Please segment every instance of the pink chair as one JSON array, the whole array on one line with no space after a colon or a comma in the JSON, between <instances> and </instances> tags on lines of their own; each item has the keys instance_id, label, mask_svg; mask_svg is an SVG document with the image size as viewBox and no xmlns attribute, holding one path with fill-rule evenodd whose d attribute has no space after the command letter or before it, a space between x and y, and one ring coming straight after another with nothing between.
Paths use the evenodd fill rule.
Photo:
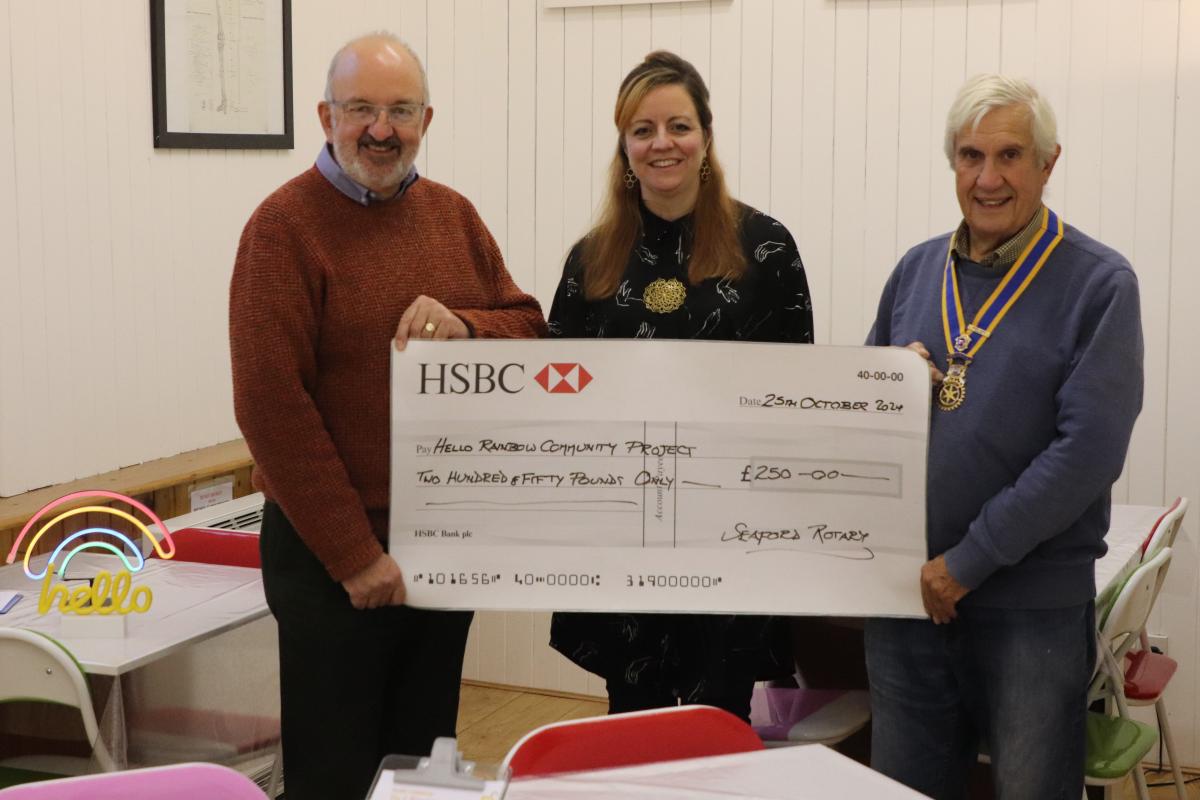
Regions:
<instances>
[{"instance_id":1,"label":"pink chair","mask_svg":"<svg viewBox=\"0 0 1200 800\"><path fill-rule=\"evenodd\" d=\"M832 745L841 742L867 725L871 718L869 693L864 690L759 687L755 687L751 702L751 725L767 747L812 744Z\"/></svg>"},{"instance_id":2,"label":"pink chair","mask_svg":"<svg viewBox=\"0 0 1200 800\"><path fill-rule=\"evenodd\" d=\"M724 710L702 705L688 705L553 723L534 730L517 742L504 759L503 766L509 769L513 778L518 778L759 750L763 749L762 741L746 723Z\"/></svg>"},{"instance_id":3,"label":"pink chair","mask_svg":"<svg viewBox=\"0 0 1200 800\"><path fill-rule=\"evenodd\" d=\"M112 773L106 773L26 784L0 791L0 799L5 800L264 800L265 795L252 781L236 771L216 764L191 763Z\"/></svg>"}]
</instances>

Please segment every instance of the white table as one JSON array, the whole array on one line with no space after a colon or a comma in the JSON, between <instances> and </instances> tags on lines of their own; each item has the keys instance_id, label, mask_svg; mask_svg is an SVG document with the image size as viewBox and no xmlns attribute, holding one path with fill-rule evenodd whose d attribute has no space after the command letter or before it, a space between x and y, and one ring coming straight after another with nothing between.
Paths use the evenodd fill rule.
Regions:
<instances>
[{"instance_id":1,"label":"white table","mask_svg":"<svg viewBox=\"0 0 1200 800\"><path fill-rule=\"evenodd\" d=\"M1104 557L1097 561L1095 578L1098 596L1102 597L1109 593L1119 590L1121 584L1140 559L1140 547L1155 523L1168 509L1160 506L1112 505L1110 529L1105 539L1109 549Z\"/></svg>"},{"instance_id":2,"label":"white table","mask_svg":"<svg viewBox=\"0 0 1200 800\"><path fill-rule=\"evenodd\" d=\"M152 606L148 612L127 614L127 634L121 638L68 637L60 633L62 615L55 609L42 616L37 610L40 582L29 579L18 562L0 569L0 589L14 589L26 595L8 614L0 618L0 626L25 628L45 633L60 641L90 674L117 676L138 668L189 645L207 639L267 615L268 611L263 591L261 571L254 569L148 558L143 570L134 574L133 584L148 586L155 592ZM93 574L100 569L117 570L121 564L115 557L81 552L71 563L70 574ZM44 569L47 554L30 559L35 573ZM68 587L81 585L71 580Z\"/></svg>"},{"instance_id":3,"label":"white table","mask_svg":"<svg viewBox=\"0 0 1200 800\"><path fill-rule=\"evenodd\" d=\"M62 614L55 609L42 616L37 611L41 582L29 579L19 563L0 568L0 588L20 591L26 596L7 614L0 617L0 626L25 628L45 633L62 643L87 671L103 739L119 766L186 760L220 760L233 757L238 748L217 735L235 726L243 738L262 738L277 728L279 713L277 644L273 618L269 618L259 569L148 558L143 570L134 574L133 584L149 586L155 594L150 611L126 615L126 636L113 639L62 635ZM140 720L184 708L208 727L200 734L179 736L139 730ZM72 560L68 575L94 575L99 569L116 570L120 564L116 557L82 552ZM35 572L40 572L49 556L43 555L30 560ZM68 580L67 587L80 585Z\"/></svg>"},{"instance_id":4,"label":"white table","mask_svg":"<svg viewBox=\"0 0 1200 800\"><path fill-rule=\"evenodd\" d=\"M504 800L610 800L615 797L654 800L728 800L732 798L748 798L754 800L827 800L831 798L870 798L874 800L914 800L923 796L824 746L807 745L667 762L512 781Z\"/></svg>"}]
</instances>

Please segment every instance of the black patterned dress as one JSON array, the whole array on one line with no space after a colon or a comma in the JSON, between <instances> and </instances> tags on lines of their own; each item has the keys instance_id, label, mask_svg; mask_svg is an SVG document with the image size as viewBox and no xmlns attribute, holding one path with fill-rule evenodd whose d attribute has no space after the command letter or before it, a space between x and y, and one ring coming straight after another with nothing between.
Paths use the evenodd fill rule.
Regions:
<instances>
[{"instance_id":1,"label":"black patterned dress","mask_svg":"<svg viewBox=\"0 0 1200 800\"><path fill-rule=\"evenodd\" d=\"M565 338L657 338L812 343L813 335L811 303L804 269L794 240L783 224L743 204L741 234L748 267L741 280L709 279L695 286L688 285L687 270L691 252L692 217L665 221L642 207L642 230L615 295L591 302L584 298L580 241L570 250L549 316L550 335ZM788 648L776 646L783 637L769 617L752 615L574 613L555 613L551 630L551 645L572 661L606 680L612 712L674 705L677 701L715 705L748 719L750 695L754 679L792 673ZM677 294L662 288L675 286L673 279L687 288L680 305Z\"/></svg>"}]
</instances>

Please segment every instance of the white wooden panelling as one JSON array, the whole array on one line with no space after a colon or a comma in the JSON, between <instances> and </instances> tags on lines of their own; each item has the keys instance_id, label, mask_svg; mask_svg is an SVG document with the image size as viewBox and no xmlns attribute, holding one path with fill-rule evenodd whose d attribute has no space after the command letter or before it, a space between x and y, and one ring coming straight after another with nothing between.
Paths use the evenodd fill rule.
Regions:
<instances>
[{"instance_id":1,"label":"white wooden panelling","mask_svg":"<svg viewBox=\"0 0 1200 800\"><path fill-rule=\"evenodd\" d=\"M481 45L482 33L481 24L482 0L455 0L444 5L453 7L453 17L450 22L453 74L451 83L452 119L442 119L443 126L440 132L443 141L448 141L454 170L445 179L479 207L482 193L482 148L489 131L481 111L480 70L499 70L504 64L489 64L484 60Z\"/></svg>"},{"instance_id":2,"label":"white wooden panelling","mask_svg":"<svg viewBox=\"0 0 1200 800\"><path fill-rule=\"evenodd\" d=\"M508 163L508 217L506 262L515 280L523 287L529 290L548 286L550 279L548 272L543 276L537 269L538 261L536 247L535 203L537 180L537 54L532 42L536 41L538 16L533 5L526 0L509 0L508 41ZM551 287L549 296L543 289L541 297L546 311L553 291Z\"/></svg>"},{"instance_id":3,"label":"white wooden panelling","mask_svg":"<svg viewBox=\"0 0 1200 800\"><path fill-rule=\"evenodd\" d=\"M1200 572L1197 568L1196 543L1200 535L1200 442L1195 401L1200 395L1200 358L1196 357L1194 303L1200 295L1200 272L1196 268L1196 254L1200 252L1200 198L1194 188L1200 185L1200 154L1193 143L1200 141L1200 4L1186 0L1178 5L1177 69L1175 75L1174 174L1171 190L1173 199L1169 280L1170 290L1168 349L1165 496L1186 495L1193 506L1184 527L1190 534L1189 547L1181 549L1190 557L1172 566L1162 629L1182 645L1173 651L1181 666L1171 689L1170 704L1180 724L1172 727L1189 764L1200 764L1200 721L1197 707L1200 696L1200 647L1197 642L1196 622L1200 617ZM1175 593L1186 586L1191 594Z\"/></svg>"},{"instance_id":4,"label":"white wooden panelling","mask_svg":"<svg viewBox=\"0 0 1200 800\"><path fill-rule=\"evenodd\" d=\"M930 133L937 145L937 152L942 156L931 159L930 166L931 173L928 200L929 215L926 237L951 229L958 221L960 214L954 192L953 174L944 155L943 142L946 114L957 90L968 75L966 66L967 10L963 5L936 5L932 20L933 63L931 77Z\"/></svg>"},{"instance_id":5,"label":"white wooden panelling","mask_svg":"<svg viewBox=\"0 0 1200 800\"><path fill-rule=\"evenodd\" d=\"M710 53L712 64L722 66L713 69L709 83L711 98L710 104L714 116L712 149L723 168L728 187L735 196L742 196L739 190L742 122L741 67L739 55L741 48L741 21L743 0L733 0L713 7Z\"/></svg>"},{"instance_id":6,"label":"white wooden panelling","mask_svg":"<svg viewBox=\"0 0 1200 800\"><path fill-rule=\"evenodd\" d=\"M802 259L808 256L804 241L800 240L799 221L802 215L801 189L803 111L803 60L798 38L803 29L804 8L802 4L783 0L773 6L770 118L770 143L769 162L772 176L769 202L763 203L763 210L769 208L772 215L784 225L798 242Z\"/></svg>"},{"instance_id":7,"label":"white wooden panelling","mask_svg":"<svg viewBox=\"0 0 1200 800\"><path fill-rule=\"evenodd\" d=\"M593 216L593 116L594 105L592 98L593 84L593 11L589 8L564 9L564 83L570 89L563 92L563 168L561 173L563 202L562 209L563 245L559 256L560 264L567 250L590 226ZM613 138L607 135L606 142Z\"/></svg>"},{"instance_id":8,"label":"white wooden panelling","mask_svg":"<svg viewBox=\"0 0 1200 800\"><path fill-rule=\"evenodd\" d=\"M934 185L943 192L947 168L941 145L941 125L933 124L934 114L932 106L933 56L933 10L931 0L903 0L901 7L901 49L897 89L899 110L897 149L904 157L897 157L897 191L891 199L896 208L896 234L894 246L898 255L914 244L927 238L931 232L928 198ZM871 314L874 306L869 306L866 313ZM875 288L883 288L881 280Z\"/></svg>"},{"instance_id":9,"label":"white wooden panelling","mask_svg":"<svg viewBox=\"0 0 1200 800\"><path fill-rule=\"evenodd\" d=\"M1178 4L1162 0L1143 2L1140 14L1141 41L1140 68L1135 91L1137 136L1136 141L1136 182L1133 194L1134 231L1131 249L1125 252L1138 272L1145 345L1146 392L1126 466L1130 497L1152 497L1162 491L1165 478L1163 453L1166 442L1167 418L1167 373L1169 353L1170 272L1153 266L1170 263L1171 211L1171 162L1156 155L1171 149L1174 132L1174 80L1177 63L1177 48L1161 46L1174 35L1178 25ZM1114 154L1111 159L1130 160Z\"/></svg>"},{"instance_id":10,"label":"white wooden panelling","mask_svg":"<svg viewBox=\"0 0 1200 800\"><path fill-rule=\"evenodd\" d=\"M427 6L426 48L425 61L435 113L430 132L423 145L427 160L427 174L434 179L449 184L455 184L454 140L457 131L456 124L455 63L454 49L455 29L455 2L433 2Z\"/></svg>"},{"instance_id":11,"label":"white wooden panelling","mask_svg":"<svg viewBox=\"0 0 1200 800\"><path fill-rule=\"evenodd\" d=\"M813 304L815 342L822 344L830 344L832 327L831 290L837 267L832 264L833 190L834 82L829 70L835 59L835 11L830 5L819 0L805 0L802 32L803 50L803 115L801 131L801 216L798 229L792 231L799 241Z\"/></svg>"},{"instance_id":12,"label":"white wooden panelling","mask_svg":"<svg viewBox=\"0 0 1200 800\"><path fill-rule=\"evenodd\" d=\"M535 283L545 305L557 284L566 247L563 225L564 118L564 38L565 10L544 10L537 18L536 162L534 166L536 175L535 214L534 222L536 266Z\"/></svg>"},{"instance_id":13,"label":"white wooden panelling","mask_svg":"<svg viewBox=\"0 0 1200 800\"><path fill-rule=\"evenodd\" d=\"M1100 162L1104 167L1099 176L1099 225L1092 234L1128 257L1132 256L1136 214L1137 161L1126 156L1137 151L1138 115L1129 111L1139 107L1138 88L1139 71L1133 66L1140 63L1142 53L1141 20L1142 15L1141 2L1109 2L1105 48L1106 54L1103 80L1102 139L1100 146ZM1113 488L1114 502L1127 502L1129 495L1129 471L1127 466ZM1157 321L1152 319L1147 322L1153 326Z\"/></svg>"},{"instance_id":14,"label":"white wooden panelling","mask_svg":"<svg viewBox=\"0 0 1200 800\"><path fill-rule=\"evenodd\" d=\"M1005 0L1002 9L1003 18L1001 32L999 70L1008 74L1030 78L1034 75L1036 68L1036 37L1038 8L1037 3L1026 0Z\"/></svg>"},{"instance_id":15,"label":"white wooden panelling","mask_svg":"<svg viewBox=\"0 0 1200 800\"><path fill-rule=\"evenodd\" d=\"M15 22L11 6L5 3L0 9L0 242L4 243L4 256L0 258L0 320L4 320L4 335L0 335L0 495L14 493L24 488L29 477L27 458L29 450L24 421L27 409L24 364L24 347L27 334L23 325L18 206L18 188L16 178L16 145L12 121L14 104L13 45L11 33Z\"/></svg>"},{"instance_id":16,"label":"white wooden panelling","mask_svg":"<svg viewBox=\"0 0 1200 800\"><path fill-rule=\"evenodd\" d=\"M849 321L839 338L841 344L861 344L872 324L880 290L895 264L899 198L908 194L908 189L899 185L898 159L894 158L900 133L900 97L902 8L896 4L886 4L870 14L866 64L866 124L863 199L864 238L861 276L853 299L846 293L850 307L859 309L859 315L846 315Z\"/></svg>"},{"instance_id":17,"label":"white wooden panelling","mask_svg":"<svg viewBox=\"0 0 1200 800\"><path fill-rule=\"evenodd\" d=\"M716 146L734 194L782 220L796 237L809 272L819 343L861 341L889 267L909 246L956 225L959 213L941 143L945 111L964 76L995 67L1033 79L1056 109L1064 152L1046 198L1068 221L1129 255L1141 280L1146 351L1146 399L1117 498L1156 504L1183 493L1195 506L1153 626L1168 636L1181 668L1169 696L1175 732L1190 762L1200 764L1200 654L1194 622L1200 612L1200 581L1195 542L1200 510L1200 428L1191 399L1200 393L1200 360L1195 357L1192 305L1200 290L1194 255L1200 251L1200 159L1192 142L1200 141L1200 5L1192 0L838 0L725 0L544 10L538 0L355 0L339 4L293 3L294 151L154 151L150 139L148 8L144 0L0 0L0 313L0 495L234 438L225 319L229 274L242 225L257 203L281 182L309 167L323 137L313 115L333 50L358 33L385 27L403 36L427 64L436 119L416 164L423 174L456 187L474 202L498 239L517 282L547 303L559 279L564 252L593 220L617 137L610 118L620 78L652 48L671 47L693 61L712 89ZM602 683L546 648L550 616L492 612L477 616L464 673L473 678L602 695Z\"/></svg>"},{"instance_id":18,"label":"white wooden panelling","mask_svg":"<svg viewBox=\"0 0 1200 800\"><path fill-rule=\"evenodd\" d=\"M655 50L662 49L680 53L682 46L681 8L679 3L666 3L657 5L651 6L651 47Z\"/></svg>"},{"instance_id":19,"label":"white wooden panelling","mask_svg":"<svg viewBox=\"0 0 1200 800\"><path fill-rule=\"evenodd\" d=\"M681 43L679 52L692 63L705 81L707 85L711 85L711 34L712 16L710 0L692 0L681 7Z\"/></svg>"},{"instance_id":20,"label":"white wooden panelling","mask_svg":"<svg viewBox=\"0 0 1200 800\"><path fill-rule=\"evenodd\" d=\"M592 12L591 117L591 165L592 172L589 222L593 222L607 188L608 172L619 138L613 119L616 98L621 80L632 65L622 60L621 48L613 45L621 38L621 9L615 6L595 7ZM579 230L569 232L572 242L585 232Z\"/></svg>"},{"instance_id":21,"label":"white wooden panelling","mask_svg":"<svg viewBox=\"0 0 1200 800\"><path fill-rule=\"evenodd\" d=\"M740 130L738 145L739 188L735 191L739 198L753 207L764 209L770 205L772 184L771 145L773 105L772 100L773 5L769 2L743 3L741 18L740 113L731 120Z\"/></svg>"},{"instance_id":22,"label":"white wooden panelling","mask_svg":"<svg viewBox=\"0 0 1200 800\"><path fill-rule=\"evenodd\" d=\"M471 59L470 53L464 54L475 70L478 96L474 104L479 111L474 120L478 133L480 188L477 203L481 216L503 251L507 249L508 212L507 205L508 106L506 101L508 82L507 0L482 0L479 28L477 32L478 58Z\"/></svg>"},{"instance_id":23,"label":"white wooden panelling","mask_svg":"<svg viewBox=\"0 0 1200 800\"><path fill-rule=\"evenodd\" d=\"M861 344L869 327L861 306L864 284L863 275L866 235L872 233L876 221L867 217L866 135L868 127L877 120L884 125L889 125L886 109L871 108L867 103L868 53L868 10L866 0L844 0L837 4L835 22L833 180L833 208L846 211L833 216L831 263L834 270L830 308L845 308L846 312L832 317L829 343L834 344ZM870 190L889 191L887 186L871 184Z\"/></svg>"},{"instance_id":24,"label":"white wooden panelling","mask_svg":"<svg viewBox=\"0 0 1200 800\"><path fill-rule=\"evenodd\" d=\"M653 49L652 38L652 10L648 5L621 6L621 36L620 45L622 63L627 71L638 63Z\"/></svg>"},{"instance_id":25,"label":"white wooden panelling","mask_svg":"<svg viewBox=\"0 0 1200 800\"><path fill-rule=\"evenodd\" d=\"M23 401L21 408L8 410L21 418L23 446L19 453L21 478L32 487L52 482L55 458L69 460L68 454L53 449L54 439L52 432L55 421L51 414L37 414L27 398L34 397L44 400L50 391L48 371L49 352L47 327L57 315L58 298L47 297L43 269L43 210L50 204L38 175L41 148L38 119L41 115L37 74L38 40L30 33L37 29L36 6L18 4L9 8L13 31L21 30L24 35L11 37L12 72L10 77L14 111L11 117L13 126L15 179L19 201L16 207L17 234L13 246L18 263L19 319L23 340L18 375Z\"/></svg>"},{"instance_id":26,"label":"white wooden panelling","mask_svg":"<svg viewBox=\"0 0 1200 800\"><path fill-rule=\"evenodd\" d=\"M1000 69L1002 39L1004 38L1002 25L1003 7L997 0L966 0L966 67L965 72L967 76L985 72L994 72Z\"/></svg>"}]
</instances>

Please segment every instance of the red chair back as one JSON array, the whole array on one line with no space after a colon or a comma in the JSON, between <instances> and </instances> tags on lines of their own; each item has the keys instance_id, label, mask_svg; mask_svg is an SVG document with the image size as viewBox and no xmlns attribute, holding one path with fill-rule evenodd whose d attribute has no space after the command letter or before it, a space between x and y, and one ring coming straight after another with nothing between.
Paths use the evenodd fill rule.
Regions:
<instances>
[{"instance_id":1,"label":"red chair back","mask_svg":"<svg viewBox=\"0 0 1200 800\"><path fill-rule=\"evenodd\" d=\"M764 749L762 742L749 725L726 711L708 706L690 705L555 723L533 730L514 745L504 762L514 778L623 766L749 751Z\"/></svg>"},{"instance_id":2,"label":"red chair back","mask_svg":"<svg viewBox=\"0 0 1200 800\"><path fill-rule=\"evenodd\" d=\"M259 536L253 533L207 528L186 528L171 533L176 549L175 560L189 562L246 567L261 569L261 561L259 547Z\"/></svg>"}]
</instances>

